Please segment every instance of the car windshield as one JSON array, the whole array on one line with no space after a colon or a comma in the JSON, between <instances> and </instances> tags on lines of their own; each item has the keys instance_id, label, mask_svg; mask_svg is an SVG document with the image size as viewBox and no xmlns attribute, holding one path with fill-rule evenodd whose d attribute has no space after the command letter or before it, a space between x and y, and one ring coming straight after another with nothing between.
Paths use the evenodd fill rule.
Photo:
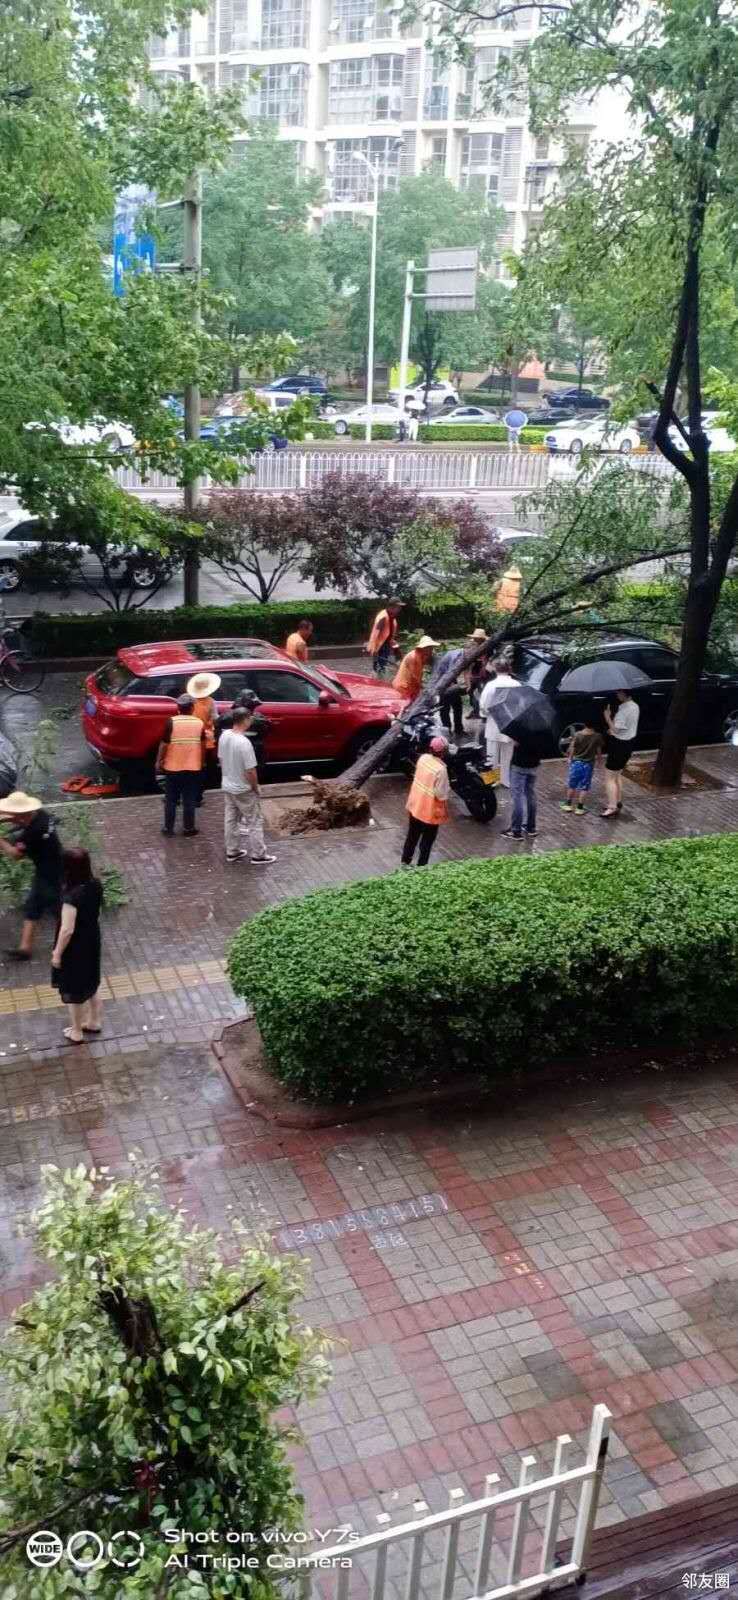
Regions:
<instances>
[{"instance_id":1,"label":"car windshield","mask_svg":"<svg viewBox=\"0 0 738 1600\"><path fill-rule=\"evenodd\" d=\"M113 695L123 693L134 680L136 675L118 659L114 658L106 663L95 675L95 682L102 692Z\"/></svg>"},{"instance_id":2,"label":"car windshield","mask_svg":"<svg viewBox=\"0 0 738 1600\"><path fill-rule=\"evenodd\" d=\"M514 675L521 681L536 689L541 689L552 666L551 660L538 654L531 649L523 648L516 652L513 667Z\"/></svg>"},{"instance_id":3,"label":"car windshield","mask_svg":"<svg viewBox=\"0 0 738 1600\"><path fill-rule=\"evenodd\" d=\"M302 667L306 673L320 688L340 696L350 698L349 690L336 679L326 672L324 672L313 666Z\"/></svg>"}]
</instances>

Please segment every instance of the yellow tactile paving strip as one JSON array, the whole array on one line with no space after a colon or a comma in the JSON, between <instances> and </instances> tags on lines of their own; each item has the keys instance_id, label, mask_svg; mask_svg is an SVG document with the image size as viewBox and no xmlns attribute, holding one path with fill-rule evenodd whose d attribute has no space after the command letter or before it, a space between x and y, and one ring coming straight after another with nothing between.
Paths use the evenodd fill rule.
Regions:
<instances>
[{"instance_id":1,"label":"yellow tactile paving strip","mask_svg":"<svg viewBox=\"0 0 738 1600\"><path fill-rule=\"evenodd\" d=\"M203 963L141 969L103 976L100 991L102 1000L118 1000L143 995L172 992L180 988L225 982L225 962L221 960L210 960ZM49 985L39 984L0 990L0 1015L15 1015L32 1011L57 1008L63 1004L57 991Z\"/></svg>"}]
</instances>

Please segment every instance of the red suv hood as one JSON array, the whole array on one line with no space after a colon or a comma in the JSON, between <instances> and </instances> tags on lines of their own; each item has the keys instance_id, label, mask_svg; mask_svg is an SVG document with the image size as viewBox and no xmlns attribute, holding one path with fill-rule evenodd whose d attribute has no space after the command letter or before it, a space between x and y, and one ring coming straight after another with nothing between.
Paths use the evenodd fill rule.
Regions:
<instances>
[{"instance_id":1,"label":"red suv hood","mask_svg":"<svg viewBox=\"0 0 738 1600\"><path fill-rule=\"evenodd\" d=\"M327 674L333 677L350 691L352 699L375 705L381 705L392 710L398 710L406 703L390 685L379 682L364 674L339 672L328 669ZM321 671L327 672L324 666Z\"/></svg>"}]
</instances>

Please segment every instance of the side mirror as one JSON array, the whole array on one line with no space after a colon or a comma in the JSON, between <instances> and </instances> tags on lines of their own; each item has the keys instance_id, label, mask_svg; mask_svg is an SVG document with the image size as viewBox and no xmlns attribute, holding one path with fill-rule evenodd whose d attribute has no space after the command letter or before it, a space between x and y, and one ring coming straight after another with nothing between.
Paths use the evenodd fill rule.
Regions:
<instances>
[{"instance_id":1,"label":"side mirror","mask_svg":"<svg viewBox=\"0 0 738 1600\"><path fill-rule=\"evenodd\" d=\"M322 709L327 709L335 703L334 698L327 690L321 690L319 693L318 704Z\"/></svg>"}]
</instances>

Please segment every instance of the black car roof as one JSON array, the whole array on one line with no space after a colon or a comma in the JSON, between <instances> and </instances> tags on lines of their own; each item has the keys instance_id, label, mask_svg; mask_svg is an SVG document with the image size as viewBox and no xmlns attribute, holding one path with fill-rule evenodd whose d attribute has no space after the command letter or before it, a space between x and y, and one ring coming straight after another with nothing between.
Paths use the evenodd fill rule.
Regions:
<instances>
[{"instance_id":1,"label":"black car roof","mask_svg":"<svg viewBox=\"0 0 738 1600\"><path fill-rule=\"evenodd\" d=\"M598 634L585 642L592 653L609 653L625 647L642 646L666 650L673 654L677 654L669 646L658 640L633 634ZM528 650L544 659L555 660L564 655L574 642L572 637L555 636L533 637L520 640L517 647Z\"/></svg>"}]
</instances>

